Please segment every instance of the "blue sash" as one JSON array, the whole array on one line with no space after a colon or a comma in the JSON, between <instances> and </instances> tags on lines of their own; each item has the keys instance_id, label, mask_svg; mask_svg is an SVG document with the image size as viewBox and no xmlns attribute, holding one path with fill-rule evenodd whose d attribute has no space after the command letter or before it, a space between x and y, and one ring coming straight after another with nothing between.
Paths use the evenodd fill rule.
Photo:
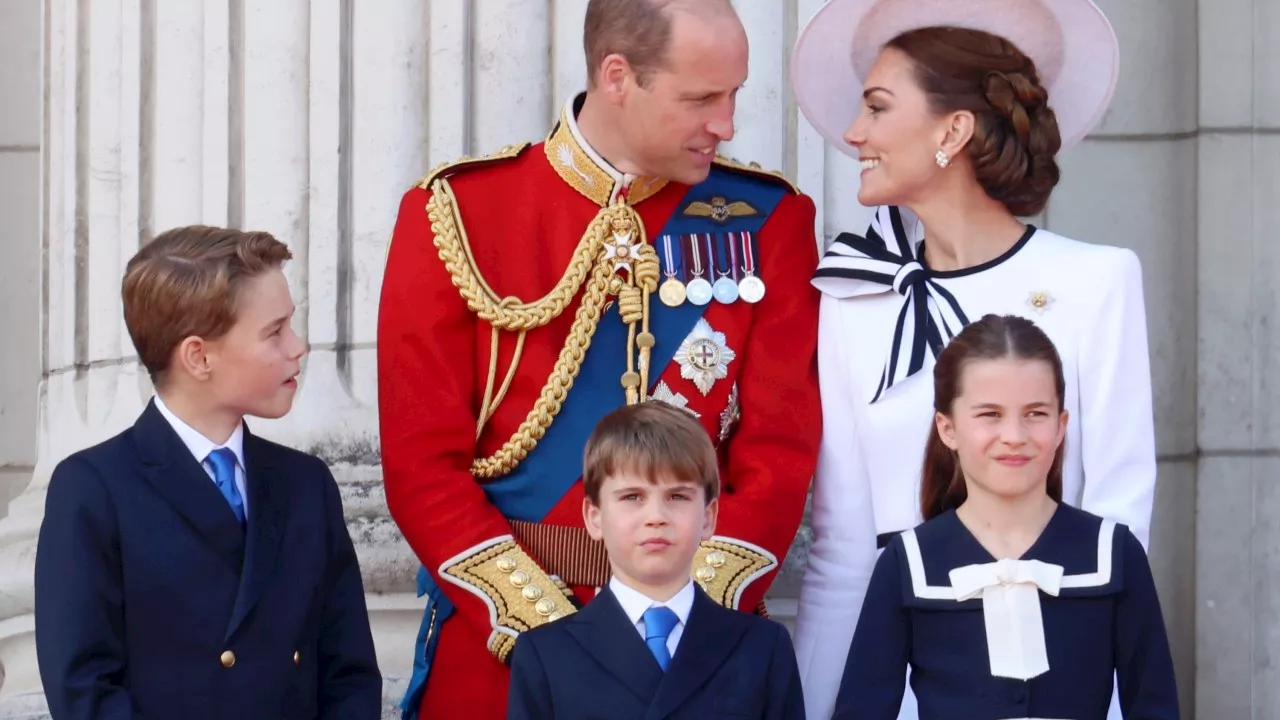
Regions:
<instances>
[{"instance_id":1,"label":"blue sash","mask_svg":"<svg viewBox=\"0 0 1280 720\"><path fill-rule=\"evenodd\" d=\"M538 444L511 474L480 484L488 499L506 518L539 523L581 477L581 455L591 431L604 416L625 404L625 392L620 381L626 362L628 330L616 309L602 315L574 384L559 413ZM649 236L661 256L660 238L698 233L758 232L787 191L782 186L714 166L706 181L690 188L660 232ZM425 567L420 567L417 578L419 596L429 597L416 643L414 669L401 707L403 720L416 720L442 623L452 614L454 608ZM656 338L651 354L650 387L645 390L650 393L677 350L707 308L687 302L675 307L665 306L655 296L650 303L650 331ZM755 212L717 222L703 215L683 212L692 203L710 203L716 196L747 203Z\"/></svg>"}]
</instances>

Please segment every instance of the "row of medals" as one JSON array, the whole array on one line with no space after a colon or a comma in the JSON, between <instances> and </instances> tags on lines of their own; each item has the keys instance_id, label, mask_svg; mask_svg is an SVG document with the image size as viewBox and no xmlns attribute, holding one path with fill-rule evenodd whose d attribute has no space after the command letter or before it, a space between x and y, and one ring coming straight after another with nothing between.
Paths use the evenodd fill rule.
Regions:
<instances>
[{"instance_id":1,"label":"row of medals","mask_svg":"<svg viewBox=\"0 0 1280 720\"><path fill-rule=\"evenodd\" d=\"M664 304L671 307L678 307L687 300L694 305L703 306L709 304L713 299L723 304L730 304L740 299L750 304L758 303L764 297L766 288L764 282L752 273L744 270L744 276L736 281L724 272L714 283L700 276L696 277L686 285L670 269L665 273L667 278L659 289L659 297Z\"/></svg>"},{"instance_id":2,"label":"row of medals","mask_svg":"<svg viewBox=\"0 0 1280 720\"><path fill-rule=\"evenodd\" d=\"M759 278L750 274L737 281L728 276L721 276L713 283L701 277L695 278L686 285L674 276L668 276L659 289L659 297L664 304L671 307L681 306L687 299L690 303L701 306L709 304L713 299L723 304L730 304L739 299L751 304L757 303L765 296L765 283Z\"/></svg>"}]
</instances>

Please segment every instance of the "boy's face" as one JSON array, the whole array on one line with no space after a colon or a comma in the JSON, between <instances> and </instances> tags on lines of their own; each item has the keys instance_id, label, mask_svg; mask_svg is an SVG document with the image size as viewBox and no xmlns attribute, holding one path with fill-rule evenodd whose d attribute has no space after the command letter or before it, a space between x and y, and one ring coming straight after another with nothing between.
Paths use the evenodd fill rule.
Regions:
<instances>
[{"instance_id":1,"label":"boy's face","mask_svg":"<svg viewBox=\"0 0 1280 720\"><path fill-rule=\"evenodd\" d=\"M608 476L601 485L599 506L584 499L584 521L591 538L604 541L614 574L629 586L663 601L690 581L693 558L701 542L714 534L719 501L706 502L703 487L695 482L685 482L669 476L658 476L656 484L630 471Z\"/></svg>"},{"instance_id":2,"label":"boy's face","mask_svg":"<svg viewBox=\"0 0 1280 720\"><path fill-rule=\"evenodd\" d=\"M269 418L279 418L290 410L296 390L301 358L306 350L305 342L293 331L290 322L295 309L283 271L275 269L249 279L242 288L238 302L236 322L222 338L207 343L205 351L210 371L208 376L215 402L220 406L237 414Z\"/></svg>"}]
</instances>

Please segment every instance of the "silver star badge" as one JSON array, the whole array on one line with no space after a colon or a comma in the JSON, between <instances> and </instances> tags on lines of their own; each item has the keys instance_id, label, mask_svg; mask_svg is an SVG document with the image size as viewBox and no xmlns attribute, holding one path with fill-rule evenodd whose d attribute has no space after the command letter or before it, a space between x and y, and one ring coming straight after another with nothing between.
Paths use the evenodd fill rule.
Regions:
<instances>
[{"instance_id":1,"label":"silver star badge","mask_svg":"<svg viewBox=\"0 0 1280 720\"><path fill-rule=\"evenodd\" d=\"M725 334L713 330L705 319L700 319L693 330L684 340L675 353L675 358L681 369L681 377L691 380L704 396L708 394L716 381L727 377L729 363L736 358L736 353L726 345Z\"/></svg>"},{"instance_id":2,"label":"silver star badge","mask_svg":"<svg viewBox=\"0 0 1280 720\"><path fill-rule=\"evenodd\" d=\"M688 399L681 394L673 391L664 381L660 381L648 399L656 401L663 402L688 412L695 418L699 418L700 414L688 407Z\"/></svg>"}]
</instances>

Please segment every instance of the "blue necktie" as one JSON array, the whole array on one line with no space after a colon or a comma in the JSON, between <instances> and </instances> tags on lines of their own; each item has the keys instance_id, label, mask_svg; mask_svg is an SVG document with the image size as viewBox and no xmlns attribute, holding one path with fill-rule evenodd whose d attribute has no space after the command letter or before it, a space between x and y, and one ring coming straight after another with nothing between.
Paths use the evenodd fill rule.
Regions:
<instances>
[{"instance_id":1,"label":"blue necktie","mask_svg":"<svg viewBox=\"0 0 1280 720\"><path fill-rule=\"evenodd\" d=\"M230 448L217 448L206 457L214 472L214 478L217 486L241 525L245 524L245 513L242 499L235 482L236 457Z\"/></svg>"},{"instance_id":2,"label":"blue necktie","mask_svg":"<svg viewBox=\"0 0 1280 720\"><path fill-rule=\"evenodd\" d=\"M645 642L661 669L665 672L671 659L667 644L667 639L678 622L678 617L670 608L658 606L649 609L642 615L645 626Z\"/></svg>"}]
</instances>

